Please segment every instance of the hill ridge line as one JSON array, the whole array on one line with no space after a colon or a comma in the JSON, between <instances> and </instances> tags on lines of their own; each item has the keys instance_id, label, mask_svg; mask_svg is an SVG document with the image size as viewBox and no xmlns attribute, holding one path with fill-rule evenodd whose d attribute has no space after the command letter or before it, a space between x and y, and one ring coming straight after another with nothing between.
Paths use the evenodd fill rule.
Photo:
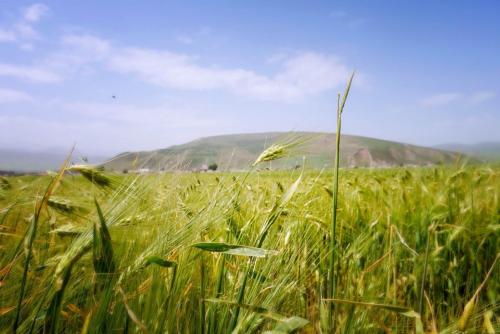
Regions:
<instances>
[{"instance_id":1,"label":"hill ridge line","mask_svg":"<svg viewBox=\"0 0 500 334\"><path fill-rule=\"evenodd\" d=\"M248 169L251 162L268 146L284 137L312 137L304 152L311 168L323 168L331 165L333 158L335 133L299 131L285 132L269 132L226 134L202 137L185 143L147 151L125 152L119 154L103 164L105 169L117 171L135 170L140 168L144 170L204 170L208 164L215 163L224 170L241 170ZM436 148L432 148L405 143L348 134L342 134L341 149L341 166L346 167L376 167L421 166L453 163L459 154ZM272 169L284 169L297 167L297 157L289 157L272 163Z\"/></svg>"}]
</instances>

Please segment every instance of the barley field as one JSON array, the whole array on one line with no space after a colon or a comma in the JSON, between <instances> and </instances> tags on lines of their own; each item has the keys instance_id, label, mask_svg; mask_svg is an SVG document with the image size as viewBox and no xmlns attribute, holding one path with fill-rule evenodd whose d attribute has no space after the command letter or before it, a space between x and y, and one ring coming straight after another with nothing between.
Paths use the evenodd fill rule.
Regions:
<instances>
[{"instance_id":1,"label":"barley field","mask_svg":"<svg viewBox=\"0 0 500 334\"><path fill-rule=\"evenodd\" d=\"M498 320L500 282L497 262L500 212L500 168L496 166L470 166L458 165L445 167L339 170L335 231L332 235L332 203L335 196L334 176L330 170L259 171L254 169L247 173L169 173L146 175L107 174L87 166L66 167L66 173L2 178L0 184L0 332L37 333L457 333L497 333L500 328Z\"/></svg>"}]
</instances>

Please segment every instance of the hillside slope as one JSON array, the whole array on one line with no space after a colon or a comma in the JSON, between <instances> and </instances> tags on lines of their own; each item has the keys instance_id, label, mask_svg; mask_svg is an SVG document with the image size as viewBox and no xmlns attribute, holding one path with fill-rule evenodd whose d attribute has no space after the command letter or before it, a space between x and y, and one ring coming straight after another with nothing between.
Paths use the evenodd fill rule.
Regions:
<instances>
[{"instance_id":1,"label":"hillside slope","mask_svg":"<svg viewBox=\"0 0 500 334\"><path fill-rule=\"evenodd\" d=\"M480 142L480 143L469 145L465 144L453 143L436 146L436 148L455 152L459 152L485 161L500 161L500 142Z\"/></svg>"},{"instance_id":2,"label":"hillside slope","mask_svg":"<svg viewBox=\"0 0 500 334\"><path fill-rule=\"evenodd\" d=\"M103 165L106 169L118 171L145 168L152 170L195 170L211 163L217 163L220 170L245 170L266 147L285 138L290 138L291 134L275 132L265 133L224 135L202 138L187 143L153 151L133 152L122 153ZM343 135L341 143L341 166L348 167L392 167L390 166L445 164L453 162L456 158L456 154L441 150L364 137L348 135ZM282 168L291 168L302 164L302 156L306 157L308 167L319 168L332 165L335 144L335 134L325 133L299 132L292 135L311 139L304 145L291 157L265 164L261 167Z\"/></svg>"}]
</instances>

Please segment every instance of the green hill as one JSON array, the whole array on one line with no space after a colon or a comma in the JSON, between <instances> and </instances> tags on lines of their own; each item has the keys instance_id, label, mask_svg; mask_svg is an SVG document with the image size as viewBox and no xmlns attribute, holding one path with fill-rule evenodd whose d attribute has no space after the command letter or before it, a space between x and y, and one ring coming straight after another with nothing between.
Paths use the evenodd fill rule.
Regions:
<instances>
[{"instance_id":1,"label":"green hill","mask_svg":"<svg viewBox=\"0 0 500 334\"><path fill-rule=\"evenodd\" d=\"M335 144L335 134L327 133L300 132L291 134L287 133L271 132L263 133L225 135L202 138L183 144L153 151L131 152L122 153L104 164L105 169L119 171L146 168L153 171L160 170L196 170L212 163L217 163L220 170L246 170L263 150L273 143L292 137L309 138L307 144L302 145L293 156L270 163L264 163L261 167L282 168L291 168L302 164L302 156L306 157L307 166L315 168L321 168L332 165ZM343 135L341 143L341 166L348 167L391 167L396 166L446 164L455 161L457 154L441 150L358 136Z\"/></svg>"}]
</instances>

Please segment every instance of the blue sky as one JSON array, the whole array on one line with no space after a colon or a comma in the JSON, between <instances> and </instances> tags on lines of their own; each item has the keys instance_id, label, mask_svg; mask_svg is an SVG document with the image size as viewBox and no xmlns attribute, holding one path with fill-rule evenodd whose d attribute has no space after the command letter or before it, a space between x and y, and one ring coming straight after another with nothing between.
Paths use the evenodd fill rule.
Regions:
<instances>
[{"instance_id":1,"label":"blue sky","mask_svg":"<svg viewBox=\"0 0 500 334\"><path fill-rule=\"evenodd\" d=\"M344 115L343 132L423 145L433 145L452 142L471 143L500 140L500 2L496 1L219 1L56 1L36 2L3 0L0 9L0 148L43 150L68 147L75 143L79 149L88 153L110 154L122 151L160 148L205 136L228 133L274 131L333 131L335 127L336 93L342 91L350 72L356 68L357 74Z\"/></svg>"}]
</instances>

